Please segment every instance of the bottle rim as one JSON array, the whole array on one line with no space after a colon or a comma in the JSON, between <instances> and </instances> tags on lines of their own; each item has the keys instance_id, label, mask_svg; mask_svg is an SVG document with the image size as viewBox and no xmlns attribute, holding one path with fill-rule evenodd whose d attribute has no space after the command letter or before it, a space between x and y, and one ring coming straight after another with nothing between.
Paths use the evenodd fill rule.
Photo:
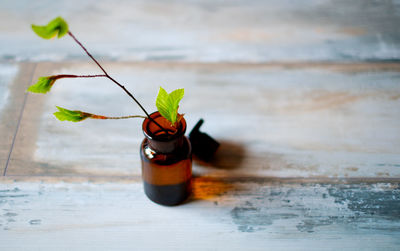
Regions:
<instances>
[{"instance_id":1,"label":"bottle rim","mask_svg":"<svg viewBox=\"0 0 400 251\"><path fill-rule=\"evenodd\" d=\"M154 126L154 122L153 122L148 118L144 119L143 123L142 124L142 130L144 134L144 136L150 140L157 141L166 142L171 141L183 136L185 134L186 128L186 122L184 118L182 117L178 125L177 130L174 134L168 135L166 138L165 134L160 135L156 135L150 131L149 127L152 123ZM162 117L162 115L157 111L156 111L152 113L151 112L150 117L155 120L160 117Z\"/></svg>"}]
</instances>

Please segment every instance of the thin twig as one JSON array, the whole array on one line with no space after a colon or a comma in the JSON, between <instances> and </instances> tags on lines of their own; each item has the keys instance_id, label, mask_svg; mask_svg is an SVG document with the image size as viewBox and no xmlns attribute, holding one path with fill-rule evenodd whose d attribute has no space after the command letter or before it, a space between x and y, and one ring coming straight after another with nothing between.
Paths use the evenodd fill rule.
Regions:
<instances>
[{"instance_id":1,"label":"thin twig","mask_svg":"<svg viewBox=\"0 0 400 251\"><path fill-rule=\"evenodd\" d=\"M122 85L109 75L106 71L100 64L88 51L78 40L70 31L68 31L68 35L70 35L74 40L85 52L97 65L103 72L105 74L105 78L106 77L112 81L125 91L127 95L131 97L142 110L151 121L155 123L158 127L167 133L169 132L166 130L152 118L151 118L149 114L145 109L131 93Z\"/></svg>"},{"instance_id":2,"label":"thin twig","mask_svg":"<svg viewBox=\"0 0 400 251\"><path fill-rule=\"evenodd\" d=\"M147 118L146 116L136 115L129 115L129 116L113 117L107 117L104 119L111 119L115 120L122 119L139 118L145 118L143 119Z\"/></svg>"},{"instance_id":3,"label":"thin twig","mask_svg":"<svg viewBox=\"0 0 400 251\"><path fill-rule=\"evenodd\" d=\"M74 40L86 53L98 66L104 73L104 74L108 76L107 72L104 69L97 61L87 50L76 38L69 30L68 33Z\"/></svg>"},{"instance_id":4,"label":"thin twig","mask_svg":"<svg viewBox=\"0 0 400 251\"><path fill-rule=\"evenodd\" d=\"M55 80L63 78L89 78L104 77L108 77L104 74L98 75L75 75L65 74L62 74L58 75L54 75L50 77Z\"/></svg>"}]
</instances>

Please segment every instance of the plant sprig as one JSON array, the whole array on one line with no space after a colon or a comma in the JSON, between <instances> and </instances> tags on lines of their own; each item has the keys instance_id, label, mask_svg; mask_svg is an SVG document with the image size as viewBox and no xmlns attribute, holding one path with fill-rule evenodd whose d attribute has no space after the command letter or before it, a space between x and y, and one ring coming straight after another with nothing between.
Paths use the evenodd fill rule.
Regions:
<instances>
[{"instance_id":1,"label":"plant sprig","mask_svg":"<svg viewBox=\"0 0 400 251\"><path fill-rule=\"evenodd\" d=\"M100 119L104 120L111 119L119 119L138 118L146 118L146 117L138 115L125 116L119 117L110 117L102 115L98 115L80 111L78 110L70 110L57 106L58 111L54 113L54 116L61 121L65 121L78 122L82 121L88 118L93 119Z\"/></svg>"},{"instance_id":2,"label":"plant sprig","mask_svg":"<svg viewBox=\"0 0 400 251\"><path fill-rule=\"evenodd\" d=\"M106 77L106 75L69 75L65 74L63 75L56 75L43 77L39 77L38 81L34 84L28 87L27 91L29 91L35 93L46 93L50 91L56 80L63 78L91 78L102 77Z\"/></svg>"},{"instance_id":3,"label":"plant sprig","mask_svg":"<svg viewBox=\"0 0 400 251\"><path fill-rule=\"evenodd\" d=\"M68 75L66 74L40 77L36 83L30 86L27 90L36 93L46 93L50 91L56 80L63 78L86 78L103 77L107 78L124 90L127 95L131 97L134 101L142 110L148 118L164 131L168 132L152 118L151 118L149 114L134 96L122 85L108 74L107 72L93 56L88 51L76 37L72 33L69 29L67 22L62 17L57 17L44 26L32 25L33 31L39 36L45 39L50 39L56 37L60 38L67 34L75 41L96 64L104 74L98 75ZM161 115L170 121L174 126L182 115L178 116L179 114L177 113L179 102L182 98L184 93L183 89L176 90L168 94L164 89L160 88L160 91L156 101L156 105ZM97 115L80 111L74 111L63 108L57 106L58 111L54 113L57 119L64 121L78 122L87 119L85 118L100 119L115 119L136 118L138 117L147 118L143 116L135 115L120 117L109 117L101 115Z\"/></svg>"}]
</instances>

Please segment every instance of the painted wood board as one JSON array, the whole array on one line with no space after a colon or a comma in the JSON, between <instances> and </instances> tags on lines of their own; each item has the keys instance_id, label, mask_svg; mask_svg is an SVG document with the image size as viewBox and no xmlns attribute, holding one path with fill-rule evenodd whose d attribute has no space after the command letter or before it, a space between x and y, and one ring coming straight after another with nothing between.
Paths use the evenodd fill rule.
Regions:
<instances>
[{"instance_id":1,"label":"painted wood board","mask_svg":"<svg viewBox=\"0 0 400 251\"><path fill-rule=\"evenodd\" d=\"M398 182L359 183L335 182L314 182L306 179L287 181L224 179L204 177L194 179L194 195L186 204L176 207L163 207L150 202L143 193L141 182L133 180L127 183L100 183L94 182L67 183L36 179L15 182L11 179L3 178L0 184L0 250L6 250L72 250L188 250L244 250L270 250L337 250L338 248L348 250L397 250L400 246L400 191Z\"/></svg>"},{"instance_id":2,"label":"painted wood board","mask_svg":"<svg viewBox=\"0 0 400 251\"><path fill-rule=\"evenodd\" d=\"M88 0L53 1L49 0L32 1L26 0L20 1L2 0L0 4L0 59L20 61L61 61L79 59L86 59L77 46L68 38L51 42L38 39L30 30L31 23L44 24L57 15L65 17L68 21L72 30L93 52L97 56L113 60L135 61L172 60L190 62L260 62L295 61L383 61L400 59L400 36L398 28L400 21L400 4L396 1L367 1L363 0L343 1L319 0L300 2L285 0L262 1L258 0L218 1L213 0L199 1L172 1L143 0L137 1L121 0L117 3L110 1Z\"/></svg>"},{"instance_id":3,"label":"painted wood board","mask_svg":"<svg viewBox=\"0 0 400 251\"><path fill-rule=\"evenodd\" d=\"M130 89L149 111L155 110L154 101L160 84L169 90L184 87L187 93L182 102L180 111L186 114L189 131L200 117L206 120L203 130L222 143L214 161L210 164L195 160L194 170L197 174L223 177L242 176L275 177L365 177L400 178L400 87L398 83L400 73L398 64L201 64L176 63L106 63L106 67L113 76ZM143 139L140 120L114 121L86 121L79 123L59 122L52 115L57 105L70 109L84 110L92 113L116 116L141 113L137 106L117 87L105 79L87 79L58 81L49 95L29 94L7 173L9 175L26 175L85 176L102 177L141 176L138 146ZM87 74L99 72L93 65L80 63L40 63L35 77L60 73Z\"/></svg>"},{"instance_id":4,"label":"painted wood board","mask_svg":"<svg viewBox=\"0 0 400 251\"><path fill-rule=\"evenodd\" d=\"M0 177L0 250L279 250L341 249L354 250L400 250L400 132L400 64L396 63L400 57L400 6L398 1L367 1L361 0L342 2L323 0L298 3L291 1L172 1L65 1L16 1L2 0L0 7L0 176L5 171L6 177ZM154 99L160 84L170 90L181 87L187 90L181 107L191 128L201 116L206 120L203 129L222 143L214 161L207 163L194 159L194 194L188 202L178 207L163 207L150 202L144 195L141 182L138 146L143 138L139 121L86 121L80 125L57 122L52 115L57 105L115 116L141 112L122 92L106 80L61 80L48 96L25 94L25 88L39 77L57 73L100 73L69 38L51 41L40 40L30 30L30 23L46 23L55 11L67 19L72 30L105 65L114 76L135 93L149 110L154 110Z\"/></svg>"},{"instance_id":5,"label":"painted wood board","mask_svg":"<svg viewBox=\"0 0 400 251\"><path fill-rule=\"evenodd\" d=\"M35 64L28 64L22 63L18 64L12 63L0 63L0 175L3 175L5 169L9 162L10 152L13 147L15 137L24 108L27 95L26 95L25 90L30 83L35 68Z\"/></svg>"}]
</instances>

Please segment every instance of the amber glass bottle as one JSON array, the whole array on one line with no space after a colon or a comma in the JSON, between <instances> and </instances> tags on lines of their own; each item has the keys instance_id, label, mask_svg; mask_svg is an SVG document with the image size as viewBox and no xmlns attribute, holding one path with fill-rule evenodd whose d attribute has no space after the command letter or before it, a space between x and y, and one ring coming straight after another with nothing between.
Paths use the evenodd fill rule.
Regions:
<instances>
[{"instance_id":1,"label":"amber glass bottle","mask_svg":"<svg viewBox=\"0 0 400 251\"><path fill-rule=\"evenodd\" d=\"M144 190L148 198L157 203L164 205L176 205L186 200L191 192L192 163L190 142L185 135L186 127L186 122L183 117L176 128L171 127L170 123L157 112L150 114L152 119L162 126L166 130L163 130L148 118L144 120L142 127L145 137L141 145L140 152L142 164L142 177L144 185Z\"/></svg>"}]
</instances>

